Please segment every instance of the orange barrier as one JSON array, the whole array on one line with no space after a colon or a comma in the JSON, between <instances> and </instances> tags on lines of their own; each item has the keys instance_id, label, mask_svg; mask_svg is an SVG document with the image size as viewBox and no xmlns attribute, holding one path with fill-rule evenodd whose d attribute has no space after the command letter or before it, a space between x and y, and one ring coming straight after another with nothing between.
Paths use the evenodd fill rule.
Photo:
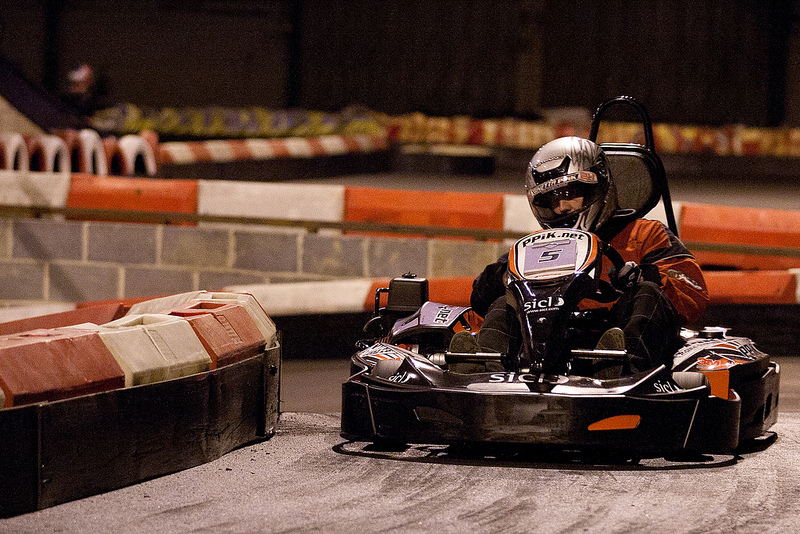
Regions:
<instances>
[{"instance_id":1,"label":"orange barrier","mask_svg":"<svg viewBox=\"0 0 800 534\"><path fill-rule=\"evenodd\" d=\"M96 332L77 328L42 329L0 337L0 384L5 395L4 407L63 399L74 396L121 388L124 384L124 373Z\"/></svg>"},{"instance_id":2,"label":"orange barrier","mask_svg":"<svg viewBox=\"0 0 800 534\"><path fill-rule=\"evenodd\" d=\"M166 311L164 313L184 318L189 322L203 345L211 357L211 370L257 355L265 345L266 340L245 308L239 304L216 302L191 301L185 304Z\"/></svg>"},{"instance_id":3,"label":"orange barrier","mask_svg":"<svg viewBox=\"0 0 800 534\"><path fill-rule=\"evenodd\" d=\"M704 268L710 266L735 269L779 270L800 267L800 258L781 254L784 250L788 253L800 251L800 211L775 210L683 203L680 218L681 223L680 236ZM702 245L731 245L736 246L774 248L774 251L766 250L752 254L743 252L707 251L692 246L693 244Z\"/></svg>"},{"instance_id":4,"label":"orange barrier","mask_svg":"<svg viewBox=\"0 0 800 534\"><path fill-rule=\"evenodd\" d=\"M197 213L198 184L196 180L157 180L146 178L112 177L100 177L83 174L73 174L66 204L68 208L84 208L154 212ZM98 220L82 216L82 220Z\"/></svg>"},{"instance_id":5,"label":"orange barrier","mask_svg":"<svg viewBox=\"0 0 800 534\"><path fill-rule=\"evenodd\" d=\"M797 276L793 273L782 271L711 271L704 274L709 293L711 303L716 304L793 304L797 303Z\"/></svg>"},{"instance_id":6,"label":"orange barrier","mask_svg":"<svg viewBox=\"0 0 800 534\"><path fill-rule=\"evenodd\" d=\"M443 192L380 189L361 187L346 187L343 220L347 222L372 222L388 224L502 230L504 209L503 194L497 193Z\"/></svg>"}]
</instances>

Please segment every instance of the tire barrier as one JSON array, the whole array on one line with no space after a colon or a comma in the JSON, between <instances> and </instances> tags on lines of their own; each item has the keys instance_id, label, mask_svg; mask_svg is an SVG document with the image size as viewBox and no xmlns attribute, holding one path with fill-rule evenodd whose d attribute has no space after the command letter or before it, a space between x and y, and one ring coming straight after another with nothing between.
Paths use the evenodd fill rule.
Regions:
<instances>
[{"instance_id":1,"label":"tire barrier","mask_svg":"<svg viewBox=\"0 0 800 534\"><path fill-rule=\"evenodd\" d=\"M21 135L16 133L0 132L0 165L0 169L6 170L27 172L29 169L29 156L27 146L25 140Z\"/></svg>"},{"instance_id":2,"label":"tire barrier","mask_svg":"<svg viewBox=\"0 0 800 534\"><path fill-rule=\"evenodd\" d=\"M123 176L148 176L152 177L156 175L157 169L155 154L150 144L142 136L129 134L121 137L117 143L121 152L124 163Z\"/></svg>"},{"instance_id":3,"label":"tire barrier","mask_svg":"<svg viewBox=\"0 0 800 534\"><path fill-rule=\"evenodd\" d=\"M41 172L68 172L90 174L98 176L145 176L152 177L157 174L157 165L158 141L152 132L145 132L140 135L126 135L118 139L113 136L101 137L97 131L89 129L80 130L59 130L53 134L22 136L12 133L0 133L0 142L2 149L0 156L0 169Z\"/></svg>"},{"instance_id":4,"label":"tire barrier","mask_svg":"<svg viewBox=\"0 0 800 534\"><path fill-rule=\"evenodd\" d=\"M83 173L104 176L108 175L108 167L102 142L100 136L96 131L88 129L80 130L59 130L55 134L65 141L70 157L70 170L74 173Z\"/></svg>"},{"instance_id":5,"label":"tire barrier","mask_svg":"<svg viewBox=\"0 0 800 534\"><path fill-rule=\"evenodd\" d=\"M36 135L24 136L28 152L29 166L29 170L35 172L66 173L70 173L70 154L69 149L63 139L55 135L49 135Z\"/></svg>"},{"instance_id":6,"label":"tire barrier","mask_svg":"<svg viewBox=\"0 0 800 534\"><path fill-rule=\"evenodd\" d=\"M112 136L102 138L95 130L84 129L82 130L59 130L53 135L31 135L23 136L13 133L0 133L0 170L5 170L62 173L68 172L90 174L98 176L145 176L152 177L157 174L158 141L151 132L146 132L141 135L126 135L119 139Z\"/></svg>"},{"instance_id":7,"label":"tire barrier","mask_svg":"<svg viewBox=\"0 0 800 534\"><path fill-rule=\"evenodd\" d=\"M388 141L396 143L433 143L466 144L521 148L535 150L547 142L558 137L569 135L588 136L589 126L581 122L571 123L567 122L551 123L540 121L525 121L513 118L478 120L467 117L429 117L418 112L406 115L382 118ZM761 128L738 124L721 126L716 128L704 126L664 124L653 124L653 133L657 152L680 154L710 154L722 156L746 155L752 156L800 157L800 128ZM613 122L603 122L599 129L601 142L642 143L641 125L637 123Z\"/></svg>"}]
</instances>

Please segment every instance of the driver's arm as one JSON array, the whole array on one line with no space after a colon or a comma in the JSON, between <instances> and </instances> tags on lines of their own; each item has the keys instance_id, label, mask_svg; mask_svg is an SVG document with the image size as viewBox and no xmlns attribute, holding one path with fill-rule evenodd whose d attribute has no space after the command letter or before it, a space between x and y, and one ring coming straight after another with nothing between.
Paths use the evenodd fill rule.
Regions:
<instances>
[{"instance_id":1,"label":"driver's arm","mask_svg":"<svg viewBox=\"0 0 800 534\"><path fill-rule=\"evenodd\" d=\"M473 287L470 299L472 309L482 317L485 317L489 307L496 299L505 294L505 288L504 277L507 271L508 265L508 254L504 254L495 262L486 266L484 270L473 282Z\"/></svg>"},{"instance_id":2,"label":"driver's arm","mask_svg":"<svg viewBox=\"0 0 800 534\"><path fill-rule=\"evenodd\" d=\"M666 294L687 324L699 319L705 310L709 300L708 292L700 266L685 246L671 231L658 221L641 220L635 225L630 225L631 231L627 238L627 255L636 250L638 258L633 260L642 265L656 265L660 277L660 282Z\"/></svg>"}]
</instances>

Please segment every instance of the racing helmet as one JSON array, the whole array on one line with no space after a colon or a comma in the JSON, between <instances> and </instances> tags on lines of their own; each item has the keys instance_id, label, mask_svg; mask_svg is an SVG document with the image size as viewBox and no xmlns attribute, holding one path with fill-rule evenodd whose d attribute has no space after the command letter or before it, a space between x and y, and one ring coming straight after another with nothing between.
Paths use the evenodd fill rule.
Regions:
<instances>
[{"instance_id":1,"label":"racing helmet","mask_svg":"<svg viewBox=\"0 0 800 534\"><path fill-rule=\"evenodd\" d=\"M543 228L573 228L594 232L598 232L614 214L618 207L616 189L609 171L605 154L596 143L580 137L562 137L546 143L535 153L527 168L525 189L533 213ZM563 212L562 200L571 201L571 210ZM583 200L576 206L577 199Z\"/></svg>"}]
</instances>

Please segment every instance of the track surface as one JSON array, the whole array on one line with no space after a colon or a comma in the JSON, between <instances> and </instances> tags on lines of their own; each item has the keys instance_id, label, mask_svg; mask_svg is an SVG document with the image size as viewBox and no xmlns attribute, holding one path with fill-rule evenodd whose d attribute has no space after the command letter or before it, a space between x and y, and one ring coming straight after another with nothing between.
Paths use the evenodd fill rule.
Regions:
<instances>
[{"instance_id":1,"label":"track surface","mask_svg":"<svg viewBox=\"0 0 800 534\"><path fill-rule=\"evenodd\" d=\"M761 443L763 450L699 458L689 461L645 460L631 466L584 463L568 458L476 458L452 453L440 446L416 446L400 451L379 451L366 443L345 441L338 435L339 415L335 412L312 413L299 410L338 410L341 378L347 374L347 361L285 361L283 380L284 409L278 433L270 440L246 446L208 464L109 493L0 521L0 533L157 532L161 533L340 532L553 532L797 532L800 528L800 384L800 358L778 359L782 366L781 413L773 434Z\"/></svg>"}]
</instances>

